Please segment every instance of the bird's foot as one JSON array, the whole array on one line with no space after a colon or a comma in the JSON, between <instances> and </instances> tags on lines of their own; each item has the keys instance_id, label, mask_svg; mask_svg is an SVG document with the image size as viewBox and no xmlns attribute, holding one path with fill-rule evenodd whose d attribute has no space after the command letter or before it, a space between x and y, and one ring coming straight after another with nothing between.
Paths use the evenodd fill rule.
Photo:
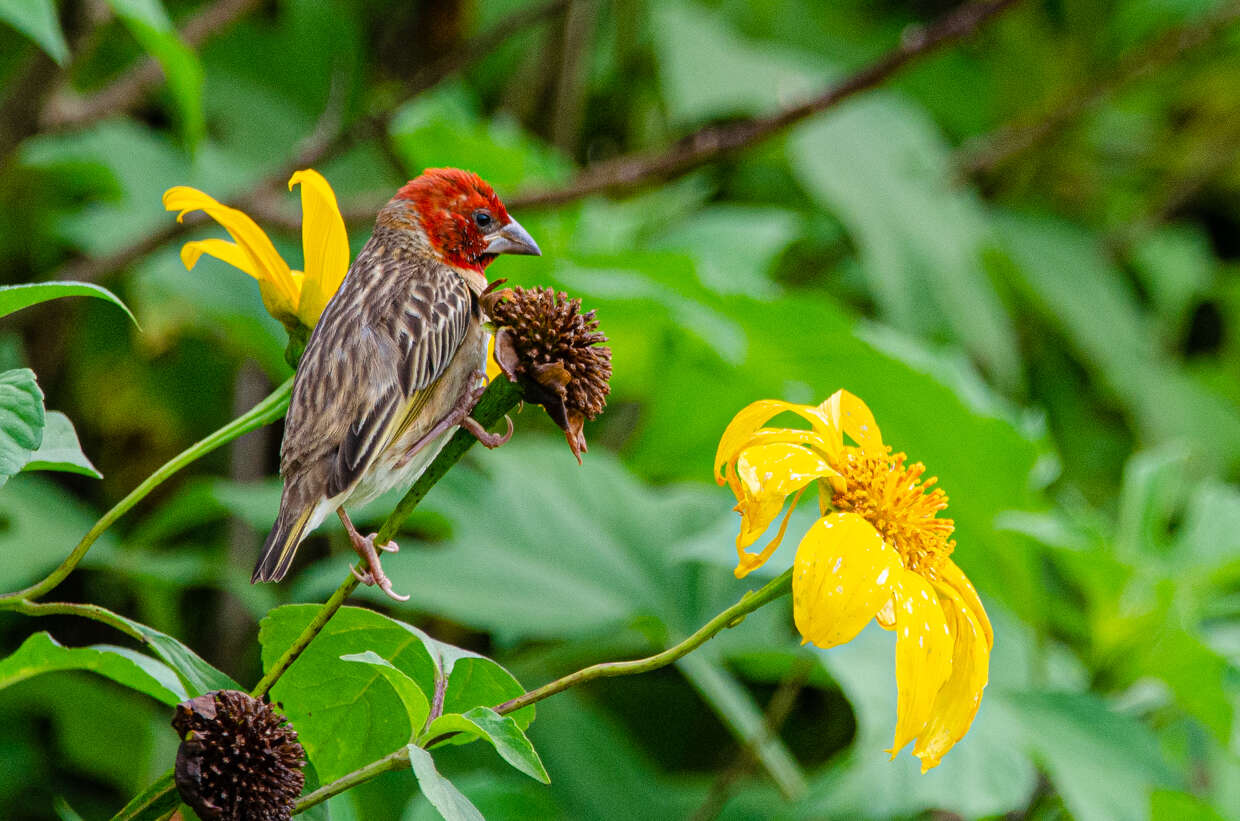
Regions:
<instances>
[{"instance_id":1,"label":"bird's foot","mask_svg":"<svg viewBox=\"0 0 1240 821\"><path fill-rule=\"evenodd\" d=\"M355 550L366 564L369 570L359 570L354 566L349 567L352 573L363 584L379 587L386 595L396 601L403 602L409 600L409 596L396 593L392 587L392 583L382 569L377 550L394 553L399 550L399 546L393 541L377 546L373 543L378 533L372 533L364 538L354 532L351 536L351 541Z\"/></svg>"},{"instance_id":2,"label":"bird's foot","mask_svg":"<svg viewBox=\"0 0 1240 821\"><path fill-rule=\"evenodd\" d=\"M482 445L489 449L493 449L507 443L513 435L514 427L510 418L506 414L504 419L508 428L504 434L493 433L488 431L476 420L469 416L464 417L459 425L474 435Z\"/></svg>"}]
</instances>

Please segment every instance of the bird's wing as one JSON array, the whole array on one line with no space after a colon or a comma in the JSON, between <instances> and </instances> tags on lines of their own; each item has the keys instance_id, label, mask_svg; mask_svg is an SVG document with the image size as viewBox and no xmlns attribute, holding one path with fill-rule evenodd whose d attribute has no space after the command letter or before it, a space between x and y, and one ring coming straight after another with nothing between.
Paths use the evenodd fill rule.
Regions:
<instances>
[{"instance_id":1,"label":"bird's wing","mask_svg":"<svg viewBox=\"0 0 1240 821\"><path fill-rule=\"evenodd\" d=\"M441 265L426 265L422 275L413 280L402 304L394 305L385 318L390 321L383 336L391 343L395 355L386 364L394 377L371 405L362 409L347 430L337 452L328 481L327 494L329 498L350 487L364 474L378 454L394 441L423 410L434 384L443 374L465 337L470 320L472 297L466 284L456 273Z\"/></svg>"},{"instance_id":2,"label":"bird's wing","mask_svg":"<svg viewBox=\"0 0 1240 821\"><path fill-rule=\"evenodd\" d=\"M421 413L433 386L447 368L468 330L474 299L463 279L448 267L413 255L383 254L362 267L363 253L354 264L358 277L351 271L341 290L325 312L304 354L298 380L310 383L304 391L293 390L281 465L324 458L329 462L324 493L329 499L353 486L382 451ZM364 290L366 299L356 298Z\"/></svg>"}]
</instances>

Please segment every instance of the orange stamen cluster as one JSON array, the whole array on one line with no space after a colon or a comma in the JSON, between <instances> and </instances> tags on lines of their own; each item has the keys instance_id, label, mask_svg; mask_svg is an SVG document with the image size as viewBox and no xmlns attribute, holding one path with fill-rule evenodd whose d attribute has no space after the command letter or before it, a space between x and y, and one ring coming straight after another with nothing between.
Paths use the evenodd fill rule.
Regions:
<instances>
[{"instance_id":1,"label":"orange stamen cluster","mask_svg":"<svg viewBox=\"0 0 1240 821\"><path fill-rule=\"evenodd\" d=\"M837 466L844 479L833 487L832 504L837 510L857 513L871 523L887 543L898 551L906 569L933 577L941 563L954 551L955 541L948 538L954 530L954 520L936 516L948 506L948 496L941 488L932 488L938 477L921 478L925 471L924 464L917 462L907 466L905 453L892 454L888 453L880 456L849 451L844 465Z\"/></svg>"}]
</instances>

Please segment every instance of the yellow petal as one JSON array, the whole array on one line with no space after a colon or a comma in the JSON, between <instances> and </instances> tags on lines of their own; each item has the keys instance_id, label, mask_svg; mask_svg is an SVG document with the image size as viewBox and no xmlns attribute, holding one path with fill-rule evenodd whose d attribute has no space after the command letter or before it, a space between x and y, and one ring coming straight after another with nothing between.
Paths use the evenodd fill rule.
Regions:
<instances>
[{"instance_id":1,"label":"yellow petal","mask_svg":"<svg viewBox=\"0 0 1240 821\"><path fill-rule=\"evenodd\" d=\"M742 526L737 541L738 552L753 543L767 528L779 513L787 496L797 493L816 478L836 473L819 454L798 445L784 442L776 442L744 448L735 463L735 482L730 471L729 480L738 496L737 510L742 514ZM742 554L741 566L746 566L747 562Z\"/></svg>"},{"instance_id":2,"label":"yellow petal","mask_svg":"<svg viewBox=\"0 0 1240 821\"><path fill-rule=\"evenodd\" d=\"M936 697L930 720L920 734L913 752L921 761L923 773L938 765L943 757L968 731L980 705L983 691L988 681L989 643L981 622L974 614L964 596L948 585L935 584L954 638L951 673Z\"/></svg>"},{"instance_id":3,"label":"yellow petal","mask_svg":"<svg viewBox=\"0 0 1240 821\"><path fill-rule=\"evenodd\" d=\"M954 643L947 616L932 585L915 572L904 570L897 574L895 586L896 648L896 675L898 694L897 721L893 745L888 751L893 756L924 729L931 716L938 692L951 673Z\"/></svg>"},{"instance_id":4,"label":"yellow petal","mask_svg":"<svg viewBox=\"0 0 1240 821\"><path fill-rule=\"evenodd\" d=\"M294 173L289 181L289 189L301 184L302 236L305 276L297 315L307 327L313 328L330 299L340 287L349 267L349 249L345 225L334 193L324 176L310 168Z\"/></svg>"},{"instance_id":5,"label":"yellow petal","mask_svg":"<svg viewBox=\"0 0 1240 821\"><path fill-rule=\"evenodd\" d=\"M949 558L944 561L938 572L941 580L949 586L958 594L970 611L976 618L985 637L988 649L993 649L993 629L975 588L959 567Z\"/></svg>"},{"instance_id":6,"label":"yellow petal","mask_svg":"<svg viewBox=\"0 0 1240 821\"><path fill-rule=\"evenodd\" d=\"M183 245L180 253L181 259L187 270L192 270L201 256L205 253L238 268L258 280L263 280L255 266L252 259L238 244L221 239L213 238L188 242Z\"/></svg>"},{"instance_id":7,"label":"yellow petal","mask_svg":"<svg viewBox=\"0 0 1240 821\"><path fill-rule=\"evenodd\" d=\"M875 617L880 626L884 629L890 631L894 630L896 626L895 603L894 596L887 600L877 613Z\"/></svg>"},{"instance_id":8,"label":"yellow petal","mask_svg":"<svg viewBox=\"0 0 1240 821\"><path fill-rule=\"evenodd\" d=\"M870 523L856 514L836 512L817 520L802 540L796 554L792 584L794 621L804 640L823 648L839 645L853 639L892 595L894 578L901 567L898 555L883 539Z\"/></svg>"},{"instance_id":9,"label":"yellow petal","mask_svg":"<svg viewBox=\"0 0 1240 821\"><path fill-rule=\"evenodd\" d=\"M738 535L737 542L738 564L733 573L738 578L743 578L751 572L765 563L781 543L786 531L791 514L802 494L799 490L788 507L777 534L759 554L748 553L744 548L754 540L765 528L751 535L746 529L745 524L749 520L742 511L743 521L741 531ZM774 501L775 508L768 521L778 514L783 499ZM742 505L738 504L737 509L741 511Z\"/></svg>"},{"instance_id":10,"label":"yellow petal","mask_svg":"<svg viewBox=\"0 0 1240 821\"><path fill-rule=\"evenodd\" d=\"M881 455L886 452L882 441L881 432L871 411L863 401L846 390L839 390L820 405L819 409L834 429L844 432L856 442L867 455Z\"/></svg>"},{"instance_id":11,"label":"yellow petal","mask_svg":"<svg viewBox=\"0 0 1240 821\"><path fill-rule=\"evenodd\" d=\"M770 419L786 411L797 413L810 422L814 431L824 436L830 436L831 432L822 414L813 406L799 405L779 400L760 400L751 404L736 414L723 433L717 450L715 462L715 476L718 483L723 484L726 479L722 474L723 466L735 460L739 452L749 441L750 437Z\"/></svg>"},{"instance_id":12,"label":"yellow petal","mask_svg":"<svg viewBox=\"0 0 1240 821\"><path fill-rule=\"evenodd\" d=\"M264 298L269 310L275 313L274 307L291 306L290 317L299 303L299 291L287 264L276 251L269 238L249 216L238 210L223 205L205 193L187 186L177 186L167 190L162 198L165 209L179 212L177 219L181 221L186 213L201 209L225 228L250 261L250 265L241 268L269 287L270 291L264 289Z\"/></svg>"}]
</instances>

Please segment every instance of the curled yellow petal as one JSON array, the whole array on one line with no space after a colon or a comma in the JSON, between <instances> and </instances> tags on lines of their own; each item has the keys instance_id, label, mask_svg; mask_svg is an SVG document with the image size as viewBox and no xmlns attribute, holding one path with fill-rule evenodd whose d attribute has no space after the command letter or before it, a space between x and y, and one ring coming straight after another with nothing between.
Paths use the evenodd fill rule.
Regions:
<instances>
[{"instance_id":1,"label":"curled yellow petal","mask_svg":"<svg viewBox=\"0 0 1240 821\"><path fill-rule=\"evenodd\" d=\"M180 254L183 263L187 270L192 270L201 256L205 253L238 268L261 282L262 278L251 257L238 244L221 239L213 238L188 242L183 245Z\"/></svg>"},{"instance_id":2,"label":"curled yellow petal","mask_svg":"<svg viewBox=\"0 0 1240 821\"><path fill-rule=\"evenodd\" d=\"M765 563L781 543L784 537L791 514L802 494L799 490L789 505L776 535L758 554L748 553L744 548L753 542L760 533L765 531L765 525L756 533L750 534L743 524L747 519L743 518L742 530L738 535L737 542L738 564L733 573L738 578L743 578L751 572ZM774 503L774 512L769 514L768 522L778 514L782 501L777 499ZM737 509L741 509L742 505L738 504ZM765 511L762 516L766 517Z\"/></svg>"},{"instance_id":3,"label":"curled yellow petal","mask_svg":"<svg viewBox=\"0 0 1240 821\"><path fill-rule=\"evenodd\" d=\"M951 673L954 643L947 616L938 596L930 583L914 572L902 570L895 580L896 674L898 695L897 720L893 744L888 752L893 756L924 729L931 716L940 689Z\"/></svg>"},{"instance_id":4,"label":"curled yellow petal","mask_svg":"<svg viewBox=\"0 0 1240 821\"><path fill-rule=\"evenodd\" d=\"M738 496L737 510L742 514L742 525L737 540L738 551L742 551L761 535L779 513L787 496L797 493L816 478L836 474L819 454L798 445L785 442L773 442L745 448L736 459L734 473L729 471L729 480ZM745 573L753 569L745 554L740 552L741 563L737 571L746 566ZM773 548L769 547L763 553L766 557Z\"/></svg>"},{"instance_id":5,"label":"curled yellow petal","mask_svg":"<svg viewBox=\"0 0 1240 821\"><path fill-rule=\"evenodd\" d=\"M496 378L502 374L502 370L495 357L495 339L494 334L488 333L488 341L486 359L486 377L488 381Z\"/></svg>"},{"instance_id":6,"label":"curled yellow petal","mask_svg":"<svg viewBox=\"0 0 1240 821\"><path fill-rule=\"evenodd\" d=\"M866 455L880 455L886 453L879 427L871 411L862 400L849 392L841 389L832 395L817 408L827 419L829 424L836 430L845 433L855 441Z\"/></svg>"},{"instance_id":7,"label":"curled yellow petal","mask_svg":"<svg viewBox=\"0 0 1240 821\"><path fill-rule=\"evenodd\" d=\"M301 185L302 235L305 275L297 315L307 327L313 328L331 298L339 288L347 272L349 264L349 249L346 230L334 192L324 177L312 168L295 172L289 180L290 191L296 185Z\"/></svg>"},{"instance_id":8,"label":"curled yellow petal","mask_svg":"<svg viewBox=\"0 0 1240 821\"><path fill-rule=\"evenodd\" d=\"M251 265L241 268L259 280L268 310L284 321L277 311L286 312L288 319L292 319L299 301L300 292L287 264L275 249L268 237L248 215L222 204L203 192L188 186L177 186L167 190L162 198L166 210L179 211L177 219L181 221L186 213L196 210L202 210L224 227L249 260ZM202 248L202 252L209 252L208 248Z\"/></svg>"},{"instance_id":9,"label":"curled yellow petal","mask_svg":"<svg viewBox=\"0 0 1240 821\"><path fill-rule=\"evenodd\" d=\"M954 639L950 675L937 694L928 723L921 732L914 747L914 754L921 760L923 773L938 765L943 757L968 731L980 705L983 691L988 681L990 645L980 620L974 615L968 602L952 587L937 582L936 587Z\"/></svg>"},{"instance_id":10,"label":"curled yellow petal","mask_svg":"<svg viewBox=\"0 0 1240 821\"><path fill-rule=\"evenodd\" d=\"M993 629L975 588L959 567L949 558L944 560L938 571L941 580L955 591L977 620L986 640L988 650L993 648Z\"/></svg>"},{"instance_id":11,"label":"curled yellow petal","mask_svg":"<svg viewBox=\"0 0 1240 821\"><path fill-rule=\"evenodd\" d=\"M786 411L796 413L809 421L814 431L823 436L830 437L831 431L819 410L812 406L800 405L779 400L759 400L742 409L731 421L721 437L715 458L715 475L717 483L722 484L727 480L722 471L725 465L735 460L741 449L748 444L751 436L774 417Z\"/></svg>"},{"instance_id":12,"label":"curled yellow petal","mask_svg":"<svg viewBox=\"0 0 1240 821\"><path fill-rule=\"evenodd\" d=\"M898 555L868 521L855 514L836 512L817 520L802 540L796 553L792 583L794 622L805 640L825 649L844 643L855 637L892 595L895 575L901 570Z\"/></svg>"}]
</instances>

